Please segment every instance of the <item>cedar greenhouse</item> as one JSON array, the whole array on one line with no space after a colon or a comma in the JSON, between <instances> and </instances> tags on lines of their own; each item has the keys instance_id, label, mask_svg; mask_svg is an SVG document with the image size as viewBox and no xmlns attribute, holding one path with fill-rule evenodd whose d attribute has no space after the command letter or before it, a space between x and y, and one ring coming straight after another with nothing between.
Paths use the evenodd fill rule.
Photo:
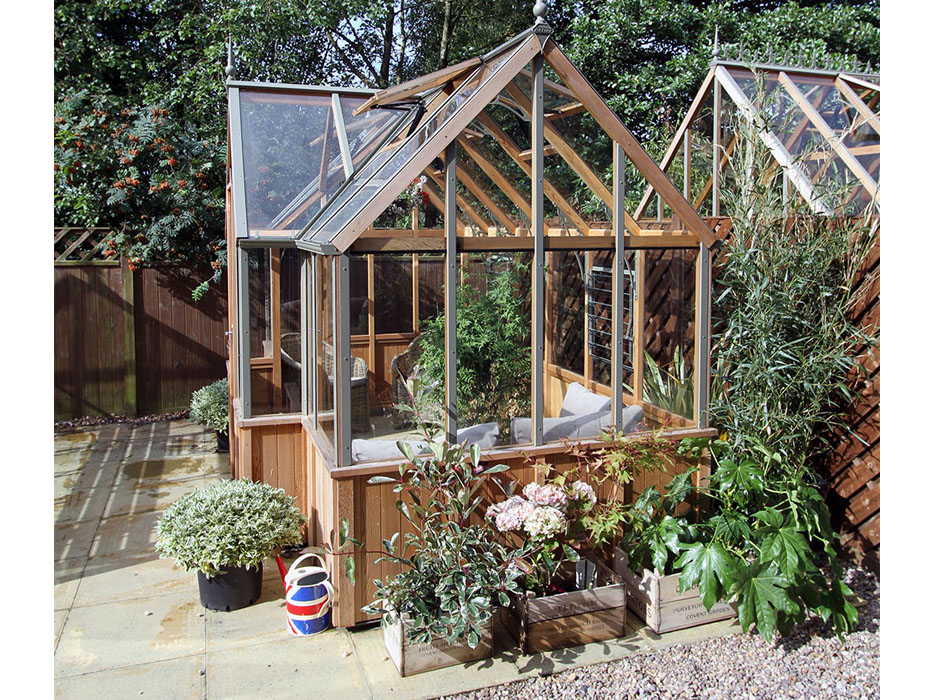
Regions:
<instances>
[{"instance_id":1,"label":"cedar greenhouse","mask_svg":"<svg viewBox=\"0 0 933 700\"><path fill-rule=\"evenodd\" d=\"M343 519L371 551L405 525L390 485L367 483L373 475L399 473L399 440L417 440L409 415L396 407L406 401L405 379L415 372L435 390L427 397L449 440L479 444L484 462L509 464L508 478L527 483L538 479L534 459L558 467L572 463L567 441L593 447L612 425L623 434L661 430L672 438L717 435L709 426L711 255L731 226L719 210L719 170L710 154L734 148L723 114L722 89L733 112L756 109L745 89L755 78L747 64L717 59L659 168L556 43L542 20L490 53L380 91L237 81L228 65L229 135L227 238L229 252L231 451L234 474L284 487L309 517L308 544L330 542ZM877 197L877 125L869 77L768 71L769 89L785 89L798 116L787 134L762 134L790 187L822 213L835 207L815 194L814 179L854 177L849 206ZM348 627L372 618L359 610L374 597L369 575L351 587L342 567L331 564L338 598L333 611L335 625ZM858 103L862 127L846 143L833 134L839 99ZM800 163L795 154L822 133L834 157ZM357 570L392 575L389 563L371 566L377 555L357 554ZM642 476L626 493L636 493L664 474ZM626 193L645 192L640 202Z\"/></svg>"}]
</instances>

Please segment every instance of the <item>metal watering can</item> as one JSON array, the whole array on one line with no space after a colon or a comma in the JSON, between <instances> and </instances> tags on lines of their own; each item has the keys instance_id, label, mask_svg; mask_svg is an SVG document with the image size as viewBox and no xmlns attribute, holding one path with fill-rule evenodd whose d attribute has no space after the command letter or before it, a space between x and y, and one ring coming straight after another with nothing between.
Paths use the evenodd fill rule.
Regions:
<instances>
[{"instance_id":1,"label":"metal watering can","mask_svg":"<svg viewBox=\"0 0 933 700\"><path fill-rule=\"evenodd\" d=\"M334 593L324 561L320 556L314 553L306 553L295 560L287 571L281 558L277 556L276 561L282 578L286 596L287 627L290 633L297 636L307 636L316 634L330 627L330 608ZM320 561L320 566L299 566L302 561L311 557Z\"/></svg>"}]
</instances>

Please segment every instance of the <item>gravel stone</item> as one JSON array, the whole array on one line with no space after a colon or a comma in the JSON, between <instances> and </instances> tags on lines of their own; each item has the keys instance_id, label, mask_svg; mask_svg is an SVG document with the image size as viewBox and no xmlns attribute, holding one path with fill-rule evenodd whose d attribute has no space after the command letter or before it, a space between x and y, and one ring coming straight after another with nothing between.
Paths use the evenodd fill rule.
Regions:
<instances>
[{"instance_id":1,"label":"gravel stone","mask_svg":"<svg viewBox=\"0 0 933 700\"><path fill-rule=\"evenodd\" d=\"M859 607L859 622L854 631L840 641L818 617L813 617L797 627L791 635L768 642L756 633L739 634L632 655L621 659L456 695L446 696L444 700L497 700L501 698L576 700L593 697L608 700L778 700L859 698L874 700L880 699L880 580L874 573L860 569L850 562L844 564L844 580L864 604Z\"/></svg>"}]
</instances>

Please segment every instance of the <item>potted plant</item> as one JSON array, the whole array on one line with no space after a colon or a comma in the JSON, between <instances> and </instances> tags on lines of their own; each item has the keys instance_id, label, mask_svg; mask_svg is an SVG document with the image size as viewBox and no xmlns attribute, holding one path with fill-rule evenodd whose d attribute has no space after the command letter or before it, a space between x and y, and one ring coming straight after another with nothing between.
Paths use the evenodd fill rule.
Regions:
<instances>
[{"instance_id":1,"label":"potted plant","mask_svg":"<svg viewBox=\"0 0 933 700\"><path fill-rule=\"evenodd\" d=\"M489 475L506 470L506 465L481 466L479 448L441 442L424 443L428 453L416 456L408 442L397 443L409 462L399 467L399 477L373 476L368 483L390 485L397 496L397 506L412 528L401 543L397 532L378 552L364 550L363 543L346 535L346 523L342 523L340 537L341 550L347 541L356 546L355 552L381 555L375 563L385 560L401 565L401 572L384 581L376 579L375 600L363 611L381 616L387 650L401 676L486 658L492 654L492 620L498 605L508 603L508 593L518 591L517 579L522 573L521 553L510 549L487 527L472 516L482 499L479 493ZM351 582L356 580L354 558L348 555L345 567Z\"/></svg>"},{"instance_id":2,"label":"potted plant","mask_svg":"<svg viewBox=\"0 0 933 700\"><path fill-rule=\"evenodd\" d=\"M263 561L282 547L301 544L303 527L306 521L291 498L283 489L243 479L221 481L183 496L167 509L157 524L158 539L155 546L161 558L171 557L186 570L197 569L201 604L206 608L229 611L248 606L260 597Z\"/></svg>"},{"instance_id":3,"label":"potted plant","mask_svg":"<svg viewBox=\"0 0 933 700\"><path fill-rule=\"evenodd\" d=\"M653 487L646 488L629 509L624 533L614 555L614 568L628 585L628 604L631 610L658 634L734 617L736 613L735 607L717 599L708 607L697 585L682 586L679 570L679 555L690 547L698 534L698 527L679 514L681 505L693 490L691 478L697 470L694 466L686 472L675 476L666 487L663 495Z\"/></svg>"},{"instance_id":4,"label":"potted plant","mask_svg":"<svg viewBox=\"0 0 933 700\"><path fill-rule=\"evenodd\" d=\"M507 500L488 508L487 517L500 533L512 533L522 539L525 559L530 563L521 579L522 589L512 594L503 621L525 654L616 638L623 633L626 619L625 587L621 580L601 562L587 545L584 524L586 514L596 508L597 498L592 486L579 480L567 484L562 477L559 482L526 484L521 495L514 494L514 483L506 490Z\"/></svg>"},{"instance_id":5,"label":"potted plant","mask_svg":"<svg viewBox=\"0 0 933 700\"><path fill-rule=\"evenodd\" d=\"M225 377L199 389L192 393L189 415L189 420L215 430L217 435L218 452L229 452L229 437L228 433L229 421L229 391L228 382Z\"/></svg>"}]
</instances>

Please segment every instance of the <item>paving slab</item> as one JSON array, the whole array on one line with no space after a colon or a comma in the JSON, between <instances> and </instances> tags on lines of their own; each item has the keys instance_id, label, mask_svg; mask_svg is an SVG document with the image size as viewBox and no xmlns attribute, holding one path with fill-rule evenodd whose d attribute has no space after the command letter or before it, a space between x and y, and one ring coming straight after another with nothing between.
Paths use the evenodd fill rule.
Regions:
<instances>
[{"instance_id":1,"label":"paving slab","mask_svg":"<svg viewBox=\"0 0 933 700\"><path fill-rule=\"evenodd\" d=\"M58 644L60 637L62 631L69 612L69 610L65 609L63 610L55 610L53 614L54 628L54 642L56 649Z\"/></svg>"},{"instance_id":2,"label":"paving slab","mask_svg":"<svg viewBox=\"0 0 933 700\"><path fill-rule=\"evenodd\" d=\"M157 538L156 525L161 513L155 511L129 515L121 515L101 520L89 551L89 557L109 557L122 558L128 556L151 553L155 551L154 546Z\"/></svg>"},{"instance_id":3,"label":"paving slab","mask_svg":"<svg viewBox=\"0 0 933 700\"><path fill-rule=\"evenodd\" d=\"M55 677L98 671L203 653L205 648L204 618L198 616L200 605L188 595L177 594L72 608L65 623L55 655Z\"/></svg>"},{"instance_id":4,"label":"paving slab","mask_svg":"<svg viewBox=\"0 0 933 700\"><path fill-rule=\"evenodd\" d=\"M87 561L86 557L71 558L55 563L54 584L54 610L69 609L73 604L76 593Z\"/></svg>"},{"instance_id":5,"label":"paving slab","mask_svg":"<svg viewBox=\"0 0 933 700\"><path fill-rule=\"evenodd\" d=\"M251 645L239 645L207 653L207 698L225 700L240 698L300 698L304 700L364 700L370 697L358 668L358 661L345 631L333 629L310 637L291 637L275 641Z\"/></svg>"},{"instance_id":6,"label":"paving slab","mask_svg":"<svg viewBox=\"0 0 933 700\"><path fill-rule=\"evenodd\" d=\"M169 559L160 559L155 552L134 556L114 556L89 558L73 602L76 607L173 594L187 595L197 602L197 582L195 572L187 572Z\"/></svg>"},{"instance_id":7,"label":"paving slab","mask_svg":"<svg viewBox=\"0 0 933 700\"><path fill-rule=\"evenodd\" d=\"M96 522L104 513L111 495L111 489L109 485L85 490L72 489L55 496L53 511L56 527L81 522Z\"/></svg>"},{"instance_id":8,"label":"paving slab","mask_svg":"<svg viewBox=\"0 0 933 700\"><path fill-rule=\"evenodd\" d=\"M104 698L171 698L176 699L203 698L205 690L204 659L203 654L150 663L139 664L78 675L57 678L55 682L55 697L71 700L100 700Z\"/></svg>"},{"instance_id":9,"label":"paving slab","mask_svg":"<svg viewBox=\"0 0 933 700\"><path fill-rule=\"evenodd\" d=\"M151 480L130 482L115 490L106 502L106 506L103 510L103 516L107 518L120 515L128 515L158 511L159 515L175 501L184 496L218 481L218 476L202 476L198 475L175 481L167 481Z\"/></svg>"},{"instance_id":10,"label":"paving slab","mask_svg":"<svg viewBox=\"0 0 933 700\"><path fill-rule=\"evenodd\" d=\"M523 677L531 675L547 675L577 667L619 659L632 654L645 651L651 648L650 642L641 636L627 623L625 636L610 640L521 656L516 660L516 664Z\"/></svg>"},{"instance_id":11,"label":"paving slab","mask_svg":"<svg viewBox=\"0 0 933 700\"><path fill-rule=\"evenodd\" d=\"M115 490L157 486L162 484L183 482L207 478L230 477L229 454L207 453L169 457L135 459L137 458L126 458L117 475L114 484Z\"/></svg>"},{"instance_id":12,"label":"paving slab","mask_svg":"<svg viewBox=\"0 0 933 700\"><path fill-rule=\"evenodd\" d=\"M692 644L697 642L743 632L737 618L731 618L684 629L667 632L661 635L656 634L646 626L641 626L637 631L640 636L650 643L653 648L659 649L668 647L677 644Z\"/></svg>"},{"instance_id":13,"label":"paving slab","mask_svg":"<svg viewBox=\"0 0 933 700\"><path fill-rule=\"evenodd\" d=\"M261 597L256 603L245 608L228 612L222 611L205 610L206 616L207 642L210 650L219 650L236 646L279 641L293 638L287 630L284 590L277 571L274 578L264 576L270 568L265 566ZM196 587L193 594L197 596Z\"/></svg>"},{"instance_id":14,"label":"paving slab","mask_svg":"<svg viewBox=\"0 0 933 700\"><path fill-rule=\"evenodd\" d=\"M57 564L69 559L83 559L89 555L98 525L98 520L92 520L63 524L56 524L54 534L54 560Z\"/></svg>"}]
</instances>

